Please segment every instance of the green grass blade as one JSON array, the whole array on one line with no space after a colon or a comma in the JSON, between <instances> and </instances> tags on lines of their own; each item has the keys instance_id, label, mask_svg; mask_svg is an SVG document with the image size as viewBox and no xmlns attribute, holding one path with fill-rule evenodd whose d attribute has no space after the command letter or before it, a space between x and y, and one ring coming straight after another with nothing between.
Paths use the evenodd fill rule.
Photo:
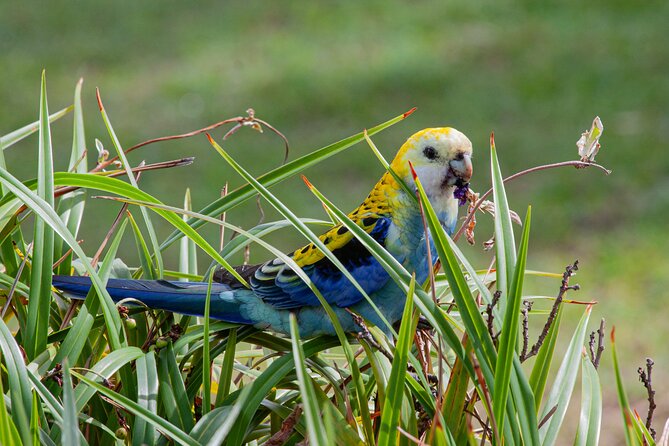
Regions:
<instances>
[{"instance_id":1,"label":"green grass blade","mask_svg":"<svg viewBox=\"0 0 669 446\"><path fill-rule=\"evenodd\" d=\"M162 349L158 356L158 366L159 390L164 411L168 420L173 424L181 429L185 432L192 430L194 424L191 409L191 403L188 399L184 382L177 362L172 344L168 343L167 347Z\"/></svg>"},{"instance_id":2,"label":"green grass blade","mask_svg":"<svg viewBox=\"0 0 669 446\"><path fill-rule=\"evenodd\" d=\"M296 372L298 385L300 390L302 403L307 427L309 444L317 446L325 446L327 443L325 435L325 430L320 413L319 404L313 385L306 367L306 359L300 341L298 324L295 314L291 312L290 319L291 339L294 363Z\"/></svg>"},{"instance_id":3,"label":"green grass blade","mask_svg":"<svg viewBox=\"0 0 669 446\"><path fill-rule=\"evenodd\" d=\"M219 407L224 399L229 395L235 360L235 355L237 340L237 328L231 328L227 336L227 344L221 366L218 386L218 390L215 403L215 407Z\"/></svg>"},{"instance_id":4,"label":"green grass blade","mask_svg":"<svg viewBox=\"0 0 669 446\"><path fill-rule=\"evenodd\" d=\"M23 345L27 356L31 360L46 349L46 344L49 326L49 318L51 303L51 284L54 243L54 235L53 230L39 215L35 214L33 258L30 280L30 291L28 307L28 315ZM53 165L50 126L49 128L45 72L42 72L40 107L38 177L37 195L52 209L54 205L54 196Z\"/></svg>"},{"instance_id":5,"label":"green grass blade","mask_svg":"<svg viewBox=\"0 0 669 446\"><path fill-rule=\"evenodd\" d=\"M28 374L23 357L22 352L4 321L0 317L0 350L4 359L7 376L7 383L12 391L10 392L11 410L12 419L24 444L30 444L31 440L30 425L30 416L32 404L32 394L28 378Z\"/></svg>"},{"instance_id":6,"label":"green grass blade","mask_svg":"<svg viewBox=\"0 0 669 446\"><path fill-rule=\"evenodd\" d=\"M120 369L125 365L138 358L144 355L141 349L134 347L126 347L112 351L90 368L90 371L86 373L86 376L94 379L109 379ZM77 386L75 389L76 407L78 412L81 412L90 399L95 395L96 391L94 388L83 386ZM76 373L71 371L73 375Z\"/></svg>"},{"instance_id":7,"label":"green grass blade","mask_svg":"<svg viewBox=\"0 0 669 446\"><path fill-rule=\"evenodd\" d=\"M616 386L619 404L623 420L626 443L629 446L636 444L636 443L632 441L634 426L633 416L625 389L617 356L615 336L615 327L613 327L611 331L611 349L614 369L616 380Z\"/></svg>"},{"instance_id":8,"label":"green grass blade","mask_svg":"<svg viewBox=\"0 0 669 446\"><path fill-rule=\"evenodd\" d=\"M381 416L378 444L396 444L399 439L399 433L397 429L399 424L405 387L406 367L409 351L413 342L418 318L413 313L413 297L415 289L415 275L411 281L403 314L401 326L394 353L391 371L386 390L386 396Z\"/></svg>"},{"instance_id":9,"label":"green grass blade","mask_svg":"<svg viewBox=\"0 0 669 446\"><path fill-rule=\"evenodd\" d=\"M97 94L98 103L103 120L108 131L109 135L116 150L120 161L127 174L127 177L133 187L139 190L137 181L132 171L119 140L118 139L112 126L107 113L100 99L99 90ZM143 219L153 248L158 276L162 278L163 272L163 262L160 247L156 233L147 210L142 208L141 210Z\"/></svg>"},{"instance_id":10,"label":"green grass blade","mask_svg":"<svg viewBox=\"0 0 669 446\"><path fill-rule=\"evenodd\" d=\"M201 444L208 446L216 446L224 444L228 434L234 425L251 391L251 386L246 386L240 393L235 403L232 407L228 406L217 408L202 417L195 426L190 434L193 438Z\"/></svg>"},{"instance_id":11,"label":"green grass blade","mask_svg":"<svg viewBox=\"0 0 669 446\"><path fill-rule=\"evenodd\" d=\"M175 442L182 445L189 446L200 446L197 441L177 427L153 412L147 410L134 401L120 394L113 391L93 380L73 371L72 375L77 377L83 383L90 387L94 392L98 392L110 399L134 415L144 419Z\"/></svg>"},{"instance_id":12,"label":"green grass blade","mask_svg":"<svg viewBox=\"0 0 669 446\"><path fill-rule=\"evenodd\" d=\"M7 445L17 445L21 444L21 439L18 431L13 421L5 403L2 380L0 378L0 444Z\"/></svg>"},{"instance_id":13,"label":"green grass blade","mask_svg":"<svg viewBox=\"0 0 669 446\"><path fill-rule=\"evenodd\" d=\"M5 149L20 141L39 130L41 119L18 129L3 136L0 136L0 148ZM49 124L50 123L55 121L70 113L74 108L73 104L59 111L54 113L48 117Z\"/></svg>"},{"instance_id":14,"label":"green grass blade","mask_svg":"<svg viewBox=\"0 0 669 446\"><path fill-rule=\"evenodd\" d=\"M655 441L652 436L641 417L635 409L633 412L634 429L638 439L641 444L649 446L654 446L656 445Z\"/></svg>"},{"instance_id":15,"label":"green grass blade","mask_svg":"<svg viewBox=\"0 0 669 446\"><path fill-rule=\"evenodd\" d=\"M292 351L278 358L257 378L248 386L252 389L248 398L238 418L238 422L233 426L228 437L228 444L233 445L241 445L244 441L249 426L258 408L272 388L277 387L279 382L289 373L295 369L294 360ZM309 357L320 351L340 345L336 337L320 337L309 340L302 345L305 357ZM228 401L232 398L237 394L231 394L228 398Z\"/></svg>"},{"instance_id":16,"label":"green grass blade","mask_svg":"<svg viewBox=\"0 0 669 446\"><path fill-rule=\"evenodd\" d=\"M493 409L497 422L498 429L502 431L504 424L514 359L517 358L516 347L518 336L522 294L529 239L531 216L531 207L528 207L522 235L517 264L515 265L513 278L509 285L508 301L505 310L503 326L499 342L497 361L495 371L495 391L493 395Z\"/></svg>"},{"instance_id":17,"label":"green grass blade","mask_svg":"<svg viewBox=\"0 0 669 446\"><path fill-rule=\"evenodd\" d=\"M581 391L581 409L578 429L574 445L577 446L595 446L599 444L599 439L602 414L602 391L598 373L587 354L582 354L581 367L582 384Z\"/></svg>"},{"instance_id":18,"label":"green grass blade","mask_svg":"<svg viewBox=\"0 0 669 446\"><path fill-rule=\"evenodd\" d=\"M493 198L495 205L495 215L494 219L497 280L496 284L497 288L502 294L500 301L500 308L502 313L504 313L510 284L513 279L514 271L516 260L515 241L503 179L501 172L493 138L491 136L491 175L493 187Z\"/></svg>"},{"instance_id":19,"label":"green grass blade","mask_svg":"<svg viewBox=\"0 0 669 446\"><path fill-rule=\"evenodd\" d=\"M588 306L579 323L570 342L562 363L557 373L556 377L541 415L538 419L543 419L554 406L558 406L556 410L540 430L540 437L543 445L551 445L555 443L558 433L563 421L574 387L576 379L578 374L580 357L584 342L587 325L592 308Z\"/></svg>"},{"instance_id":20,"label":"green grass blade","mask_svg":"<svg viewBox=\"0 0 669 446\"><path fill-rule=\"evenodd\" d=\"M468 386L470 378L466 371L462 360L457 358L452 366L447 387L444 396L444 401L442 407L442 412L447 426L456 438L460 438L462 434L461 428L464 428L463 423L463 418L465 414L462 409L465 407L467 396ZM467 339L464 343L466 351L471 351L471 342Z\"/></svg>"},{"instance_id":21,"label":"green grass blade","mask_svg":"<svg viewBox=\"0 0 669 446\"><path fill-rule=\"evenodd\" d=\"M157 413L158 407L157 401L159 389L159 379L157 373L155 354L152 350L143 355L136 360L137 390L137 402L140 407L152 413ZM132 436L134 445L151 445L156 443L157 437L155 427L151 425L142 417L136 417Z\"/></svg>"},{"instance_id":22,"label":"green grass blade","mask_svg":"<svg viewBox=\"0 0 669 446\"><path fill-rule=\"evenodd\" d=\"M69 367L67 361L63 365L63 421L61 435L61 444L66 445L79 446L81 434L78 427L78 412L76 408L76 403L72 386L72 381Z\"/></svg>"},{"instance_id":23,"label":"green grass blade","mask_svg":"<svg viewBox=\"0 0 669 446\"><path fill-rule=\"evenodd\" d=\"M524 444L540 444L538 429L538 422L535 407L535 401L533 393L520 362L519 358L515 357L513 365L513 372L511 378L511 384L512 408L510 412L507 407L507 416L517 415L518 426L514 426L514 433L518 432L522 437Z\"/></svg>"},{"instance_id":24,"label":"green grass blade","mask_svg":"<svg viewBox=\"0 0 669 446\"><path fill-rule=\"evenodd\" d=\"M296 175L302 171L319 163L351 147L364 139L364 134L361 132L315 151L293 161L287 163L259 177L258 180L263 186L268 188ZM210 216L217 216L231 209L256 196L256 190L248 184L231 192L226 196L215 201L199 211L199 214ZM412 113L407 112L367 130L368 135L373 135L401 121ZM184 235L175 230L161 245L161 249L165 249ZM205 222L192 219L187 222L194 228L202 226Z\"/></svg>"},{"instance_id":25,"label":"green grass blade","mask_svg":"<svg viewBox=\"0 0 669 446\"><path fill-rule=\"evenodd\" d=\"M39 424L40 420L39 411L40 406L37 395L34 391L32 394L32 406L30 427L31 433L31 443L29 444L36 445L41 444L40 439L40 429Z\"/></svg>"}]
</instances>

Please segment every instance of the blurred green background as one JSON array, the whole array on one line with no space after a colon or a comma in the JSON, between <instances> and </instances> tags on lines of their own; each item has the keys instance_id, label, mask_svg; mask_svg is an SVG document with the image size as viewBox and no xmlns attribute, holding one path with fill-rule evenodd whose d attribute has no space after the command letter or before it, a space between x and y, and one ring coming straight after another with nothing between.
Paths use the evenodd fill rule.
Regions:
<instances>
[{"instance_id":1,"label":"blurred green background","mask_svg":"<svg viewBox=\"0 0 669 446\"><path fill-rule=\"evenodd\" d=\"M669 160L665 143L669 135L669 4L665 1L458 1L282 2L183 2L168 0L157 2L0 2L0 135L37 119L40 70L46 67L51 111L71 104L75 82L83 76L88 148L93 152L95 138L114 151L96 109L94 87L99 87L118 136L126 147L150 138L190 131L255 108L257 116L273 124L290 139L292 159L418 106L418 111L409 119L374 138L388 158L410 133L428 126L452 125L470 136L476 150L474 189L482 192L489 187L488 136L494 130L504 173L509 174L529 166L577 158L575 141L598 114L606 126L598 161L614 171L608 178L598 171L556 170L528 176L507 187L512 207L523 215L528 204L534 205L530 268L558 272L576 257L581 260L579 300L598 300L592 322L605 315L608 327L615 323L628 386L639 412L645 413L644 392L634 373L648 355L655 359L659 410L655 424L659 430L669 412L668 379L669 297ZM143 175L141 186L169 204L181 205L186 187L191 188L195 209L215 200L226 181L233 187L242 183L202 137L148 146L132 154L132 163L196 156L194 166ZM306 172L309 178L345 210L357 205L382 171L364 144ZM280 164L283 154L281 139L268 132L260 135L244 128L225 146L247 169L259 174ZM91 199L81 236L86 252L94 252L117 211L118 205ZM324 217L323 211L298 178L274 189L301 216ZM34 137L6 151L8 167L23 179L35 177L37 141ZM616 440L620 421L612 385L608 350L601 369L607 391L604 433ZM53 126L57 168L66 168L71 142L71 117ZM466 249L482 269L488 261L479 244L492 234L489 219L481 215L476 247ZM258 220L258 211L251 205L232 212L228 219L247 228ZM545 279L531 282L537 293L555 294L559 283ZM273 241L287 249L301 242L295 235L283 234ZM211 243L216 243L216 230L204 230ZM575 320L583 307L569 309ZM167 257L168 266L176 267L175 256ZM123 256L132 264L134 249ZM254 258L264 259L264 253L254 251Z\"/></svg>"}]
</instances>

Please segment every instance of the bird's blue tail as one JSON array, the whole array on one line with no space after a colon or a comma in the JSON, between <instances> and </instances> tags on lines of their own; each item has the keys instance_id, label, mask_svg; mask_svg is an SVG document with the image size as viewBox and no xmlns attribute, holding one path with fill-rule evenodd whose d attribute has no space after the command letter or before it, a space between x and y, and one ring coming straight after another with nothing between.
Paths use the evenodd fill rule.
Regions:
<instances>
[{"instance_id":1,"label":"bird's blue tail","mask_svg":"<svg viewBox=\"0 0 669 446\"><path fill-rule=\"evenodd\" d=\"M207 292L208 284L203 282L185 282L158 280L109 279L106 288L113 300L117 302L123 299L136 299L151 308L171 311L194 316L203 316ZM211 291L210 310L211 318L233 323L250 324L254 322L242 316L240 309L240 302L236 298L239 293L253 293L249 290L243 289L233 289L229 285L213 282ZM84 299L91 288L90 278L75 276L63 276L55 275L53 279L53 286L72 298Z\"/></svg>"}]
</instances>

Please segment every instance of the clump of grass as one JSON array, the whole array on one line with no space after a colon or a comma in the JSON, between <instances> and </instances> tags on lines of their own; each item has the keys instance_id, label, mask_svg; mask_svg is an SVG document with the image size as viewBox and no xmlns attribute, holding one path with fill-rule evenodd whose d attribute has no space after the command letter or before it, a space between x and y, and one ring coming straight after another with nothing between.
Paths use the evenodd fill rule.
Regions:
<instances>
[{"instance_id":1,"label":"clump of grass","mask_svg":"<svg viewBox=\"0 0 669 446\"><path fill-rule=\"evenodd\" d=\"M130 302L113 303L103 285L110 276L212 280L212 274L197 275L196 246L216 264L232 271L226 259L253 244L283 255L262 238L279 229L292 227L314 243L318 240L309 226L331 223L297 217L268 188L366 139L385 167L389 167L369 137L408 117L408 112L254 178L210 137L211 144L248 183L193 213L187 193L185 210L168 206L139 188L139 175L150 169L182 167L189 159L132 168L124 154L144 143L124 151L98 93L99 108L117 157L100 159L89 173L79 82L73 106L49 117L43 76L39 121L0 138L1 150L38 131L40 163L36 180L19 182L0 160L0 260L4 268L0 280L5 296L0 333L3 366L0 383L0 444L265 444L463 444L553 444L557 441L580 371L581 377L581 415L575 444L597 444L602 412L602 391L597 372L601 349L590 343L591 356L584 355L591 306L587 304L573 333L561 333L570 339L565 357L555 358L555 344L562 330L562 305L578 303L564 298L577 265L568 266L547 323L528 354L528 317L545 312L531 311L523 292L529 254L531 207L525 213L520 241L516 241L496 149L491 139L492 190L473 202L462 231L474 229L470 221L490 193L494 202L484 206L495 215L495 270L476 270L442 228L417 178L417 199L424 211L425 225L434 237L442 271L422 285L311 183L306 183L334 220L346 226L388 271L407 296L402 323L390 339L383 330L360 323L364 335L356 339L339 330L338 336L301 340L293 317L290 340L248 327L143 308ZM90 259L77 242L77 232L85 213L87 192L111 194L124 205L96 253ZM243 230L219 217L223 213L259 194L286 218ZM53 172L49 122L73 111L74 129L69 172ZM89 274L94 286L83 303L69 302L51 288L52 270L68 274L75 268ZM655 444L648 428L628 405L620 380L619 388L628 444ZM218 251L194 230L206 223L217 224L239 235ZM138 267L128 268L118 258L118 247L129 228L133 234L140 260ZM233 124L228 137L242 126L274 129L251 114L209 126ZM181 239L179 272L164 268L164 249ZM158 216L174 226L174 232L161 242L151 222ZM551 166L592 165L592 158ZM558 368L549 386L549 369Z\"/></svg>"}]
</instances>

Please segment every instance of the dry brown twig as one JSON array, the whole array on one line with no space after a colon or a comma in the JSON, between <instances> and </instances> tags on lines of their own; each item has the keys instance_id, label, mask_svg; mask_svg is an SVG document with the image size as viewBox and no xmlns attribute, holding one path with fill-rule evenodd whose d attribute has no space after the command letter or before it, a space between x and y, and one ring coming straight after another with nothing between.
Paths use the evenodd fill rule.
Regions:
<instances>
[{"instance_id":1,"label":"dry brown twig","mask_svg":"<svg viewBox=\"0 0 669 446\"><path fill-rule=\"evenodd\" d=\"M532 308L533 302L531 301L523 301L523 307L521 311L523 318L522 327L523 347L522 345L521 359L527 355L528 342L529 338L529 319L528 315Z\"/></svg>"},{"instance_id":2,"label":"dry brown twig","mask_svg":"<svg viewBox=\"0 0 669 446\"><path fill-rule=\"evenodd\" d=\"M523 362L529 358L537 354L545 339L548 334L549 330L553 323L557 314L559 307L562 302L565 295L569 290L580 290L580 285L569 285L570 278L575 274L578 269L578 259L573 264L566 267L559 292L546 322L538 339L529 352L520 356L520 361ZM524 332L524 337L528 334ZM523 342L527 342L526 338Z\"/></svg>"},{"instance_id":3,"label":"dry brown twig","mask_svg":"<svg viewBox=\"0 0 669 446\"><path fill-rule=\"evenodd\" d=\"M267 446L277 446L284 445L288 440L293 433L296 426L302 413L302 407L298 404L293 411L286 417L281 426L280 430L270 437L265 444Z\"/></svg>"},{"instance_id":4,"label":"dry brown twig","mask_svg":"<svg viewBox=\"0 0 669 446\"><path fill-rule=\"evenodd\" d=\"M155 143L164 141L187 138L208 132L221 126L234 123L235 125L223 136L223 141L243 127L249 127L262 133L264 125L283 140L285 146L284 163L287 158L289 153L289 144L287 139L284 134L265 121L256 117L254 109L250 108L246 110L247 116L240 116L229 118L199 129L186 133L155 138L134 145L124 151L125 155L141 147ZM118 161L118 155L99 164L93 171L101 170ZM98 100L100 108L103 108L98 91Z\"/></svg>"},{"instance_id":5,"label":"dry brown twig","mask_svg":"<svg viewBox=\"0 0 669 446\"><path fill-rule=\"evenodd\" d=\"M589 352L591 361L596 370L598 368L602 353L605 349L604 344L604 338L605 320L603 317L600 322L600 326L596 332L592 331L590 335L589 346ZM599 335L596 343L597 347L595 350L595 332Z\"/></svg>"},{"instance_id":6,"label":"dry brown twig","mask_svg":"<svg viewBox=\"0 0 669 446\"><path fill-rule=\"evenodd\" d=\"M498 339L499 333L495 334L493 325L494 317L493 311L499 300L501 296L501 291L497 290L493 295L491 303L486 305L487 324L487 328L492 340L495 345L497 345L497 341Z\"/></svg>"},{"instance_id":7,"label":"dry brown twig","mask_svg":"<svg viewBox=\"0 0 669 446\"><path fill-rule=\"evenodd\" d=\"M655 440L656 436L656 431L652 427L652 423L654 412L656 408L655 398L655 391L652 386L652 368L654 364L653 360L650 358L646 358L646 371L641 367L638 368L639 379L647 390L649 406L645 425Z\"/></svg>"}]
</instances>

